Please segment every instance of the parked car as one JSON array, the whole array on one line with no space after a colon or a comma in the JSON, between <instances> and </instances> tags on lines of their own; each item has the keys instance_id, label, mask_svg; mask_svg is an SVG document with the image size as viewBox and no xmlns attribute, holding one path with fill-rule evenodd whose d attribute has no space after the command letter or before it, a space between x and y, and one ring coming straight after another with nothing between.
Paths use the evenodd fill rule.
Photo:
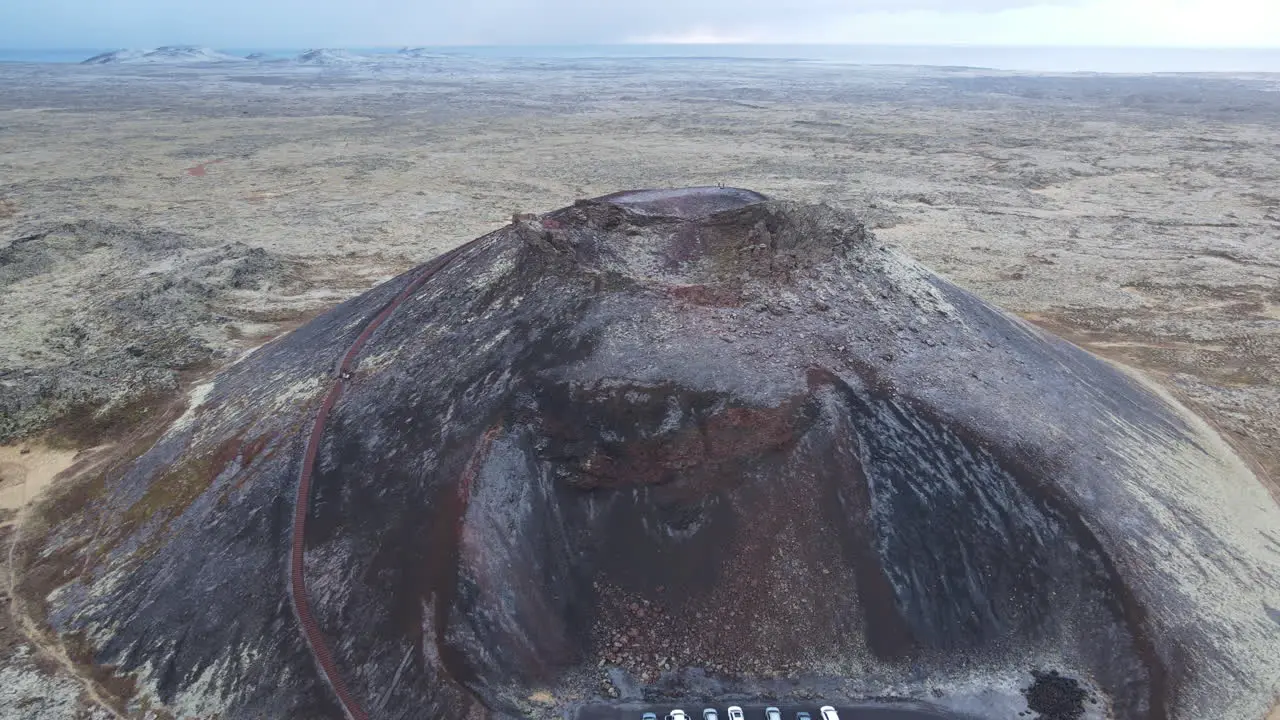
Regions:
<instances>
[{"instance_id":1,"label":"parked car","mask_svg":"<svg viewBox=\"0 0 1280 720\"><path fill-rule=\"evenodd\" d=\"M656 714L652 712L647 712L642 715L642 720L657 720Z\"/></svg>"},{"instance_id":2,"label":"parked car","mask_svg":"<svg viewBox=\"0 0 1280 720\"><path fill-rule=\"evenodd\" d=\"M766 720L782 720L782 715L780 710L776 707L768 707L765 711Z\"/></svg>"},{"instance_id":3,"label":"parked car","mask_svg":"<svg viewBox=\"0 0 1280 720\"><path fill-rule=\"evenodd\" d=\"M810 713L806 712L798 712L796 716L796 720L812 720Z\"/></svg>"},{"instance_id":4,"label":"parked car","mask_svg":"<svg viewBox=\"0 0 1280 720\"><path fill-rule=\"evenodd\" d=\"M703 720L718 720L718 713L716 709L712 708L707 708L703 710Z\"/></svg>"},{"instance_id":5,"label":"parked car","mask_svg":"<svg viewBox=\"0 0 1280 720\"><path fill-rule=\"evenodd\" d=\"M674 709L667 715L666 720L689 720L688 716L682 709Z\"/></svg>"},{"instance_id":6,"label":"parked car","mask_svg":"<svg viewBox=\"0 0 1280 720\"><path fill-rule=\"evenodd\" d=\"M728 716L728 720L744 720L744 716L742 708L739 706L730 706L727 710Z\"/></svg>"},{"instance_id":7,"label":"parked car","mask_svg":"<svg viewBox=\"0 0 1280 720\"><path fill-rule=\"evenodd\" d=\"M823 706L820 710L821 720L840 720L839 716L834 707L830 706Z\"/></svg>"}]
</instances>

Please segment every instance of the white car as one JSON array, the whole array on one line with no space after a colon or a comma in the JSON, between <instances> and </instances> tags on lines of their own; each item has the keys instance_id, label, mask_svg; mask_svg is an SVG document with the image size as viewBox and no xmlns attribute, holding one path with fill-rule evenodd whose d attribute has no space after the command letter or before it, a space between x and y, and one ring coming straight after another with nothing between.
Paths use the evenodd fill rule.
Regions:
<instances>
[{"instance_id":1,"label":"white car","mask_svg":"<svg viewBox=\"0 0 1280 720\"><path fill-rule=\"evenodd\" d=\"M666 720L689 720L687 715L682 709L674 709L666 716Z\"/></svg>"},{"instance_id":2,"label":"white car","mask_svg":"<svg viewBox=\"0 0 1280 720\"><path fill-rule=\"evenodd\" d=\"M782 714L778 707L768 707L765 711L766 720L782 720Z\"/></svg>"},{"instance_id":3,"label":"white car","mask_svg":"<svg viewBox=\"0 0 1280 720\"><path fill-rule=\"evenodd\" d=\"M820 710L821 720L839 720L839 716L834 707L830 706L823 706Z\"/></svg>"},{"instance_id":4,"label":"white car","mask_svg":"<svg viewBox=\"0 0 1280 720\"><path fill-rule=\"evenodd\" d=\"M728 720L744 720L744 716L742 708L739 706L730 706L727 710L728 716Z\"/></svg>"}]
</instances>

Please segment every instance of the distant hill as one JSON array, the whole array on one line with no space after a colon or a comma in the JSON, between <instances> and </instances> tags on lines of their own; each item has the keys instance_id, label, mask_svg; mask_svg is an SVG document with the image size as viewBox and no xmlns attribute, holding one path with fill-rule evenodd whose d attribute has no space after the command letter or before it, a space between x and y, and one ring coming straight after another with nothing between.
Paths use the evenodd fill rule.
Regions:
<instances>
[{"instance_id":1,"label":"distant hill","mask_svg":"<svg viewBox=\"0 0 1280 720\"><path fill-rule=\"evenodd\" d=\"M432 59L445 58L450 56L434 50L420 47L415 48L406 47L399 50L397 54L402 57L413 59Z\"/></svg>"},{"instance_id":2,"label":"distant hill","mask_svg":"<svg viewBox=\"0 0 1280 720\"><path fill-rule=\"evenodd\" d=\"M80 64L111 64L129 62L135 61L145 55L147 51L122 49L99 54L85 60Z\"/></svg>"},{"instance_id":3,"label":"distant hill","mask_svg":"<svg viewBox=\"0 0 1280 720\"><path fill-rule=\"evenodd\" d=\"M345 50L321 48L307 50L295 58L296 63L308 65L340 65L363 64L371 61L371 59L363 56L353 54Z\"/></svg>"},{"instance_id":4,"label":"distant hill","mask_svg":"<svg viewBox=\"0 0 1280 720\"><path fill-rule=\"evenodd\" d=\"M123 49L100 54L86 60L81 64L165 63L203 63L244 61L243 58L207 48L191 46L165 46L149 50Z\"/></svg>"},{"instance_id":5,"label":"distant hill","mask_svg":"<svg viewBox=\"0 0 1280 720\"><path fill-rule=\"evenodd\" d=\"M229 54L207 48L192 46L166 46L148 50L136 49L124 49L98 54L81 62L85 65L187 63L269 62L290 63L313 66L343 66L392 64L444 59L451 56L427 48L419 47L405 47L395 52L364 55L337 48L319 48L309 49L292 58L286 59L263 52L255 52L243 57Z\"/></svg>"}]
</instances>

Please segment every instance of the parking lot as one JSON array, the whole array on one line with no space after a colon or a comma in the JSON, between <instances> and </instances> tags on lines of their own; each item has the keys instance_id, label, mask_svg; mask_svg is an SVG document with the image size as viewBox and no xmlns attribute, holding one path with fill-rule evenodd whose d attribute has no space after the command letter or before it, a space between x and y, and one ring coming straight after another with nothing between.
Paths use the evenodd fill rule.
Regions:
<instances>
[{"instance_id":1,"label":"parking lot","mask_svg":"<svg viewBox=\"0 0 1280 720\"><path fill-rule=\"evenodd\" d=\"M718 720L728 720L728 704L709 705L695 702L679 705L655 706L646 705L592 706L583 709L577 716L577 720L641 720L646 712L653 712L659 720L665 720L673 708L683 710L690 720L703 720L703 710L710 708L716 711ZM852 706L835 706L840 720L966 720L958 716L907 704L900 705ZM778 707L784 720L796 720L798 713L807 712L813 720L821 720L819 709L827 703L793 705L745 703L734 703L744 711L744 720L766 720L766 707Z\"/></svg>"}]
</instances>

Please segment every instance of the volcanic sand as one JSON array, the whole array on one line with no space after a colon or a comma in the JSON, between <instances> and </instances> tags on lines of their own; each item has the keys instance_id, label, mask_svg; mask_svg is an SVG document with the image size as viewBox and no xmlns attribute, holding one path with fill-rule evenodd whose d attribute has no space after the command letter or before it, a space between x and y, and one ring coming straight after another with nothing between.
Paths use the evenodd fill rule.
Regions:
<instances>
[{"instance_id":1,"label":"volcanic sand","mask_svg":"<svg viewBox=\"0 0 1280 720\"><path fill-rule=\"evenodd\" d=\"M77 453L73 451L26 446L18 447L0 447L0 510L15 510L24 506L38 495L60 473L72 465Z\"/></svg>"}]
</instances>

